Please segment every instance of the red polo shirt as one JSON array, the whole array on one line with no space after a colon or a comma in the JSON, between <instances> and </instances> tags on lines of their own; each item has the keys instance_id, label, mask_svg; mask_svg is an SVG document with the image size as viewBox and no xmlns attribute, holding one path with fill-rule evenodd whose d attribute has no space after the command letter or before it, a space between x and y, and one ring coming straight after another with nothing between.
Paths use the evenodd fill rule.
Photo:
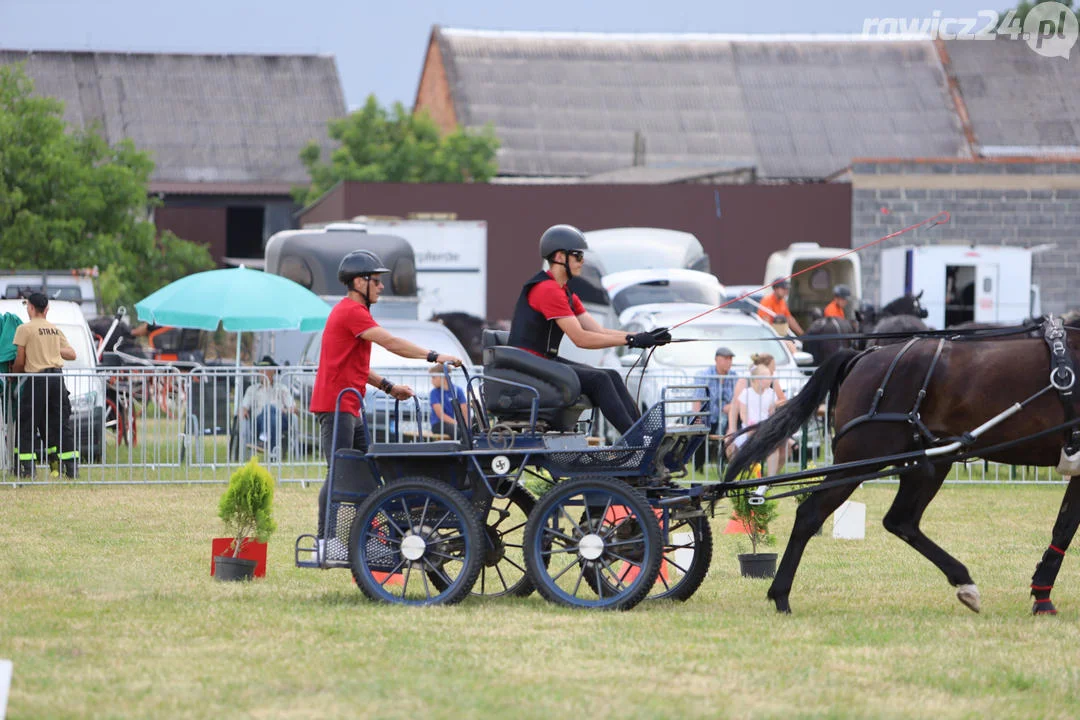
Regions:
<instances>
[{"instance_id":1,"label":"red polo shirt","mask_svg":"<svg viewBox=\"0 0 1080 720\"><path fill-rule=\"evenodd\" d=\"M365 305L345 297L330 312L323 334L318 368L310 406L312 413L334 412L338 394L345 388L353 387L364 396L370 369L371 343L360 338L361 333L378 326ZM341 411L359 416L360 408L358 399L351 393L342 398Z\"/></svg>"}]
</instances>

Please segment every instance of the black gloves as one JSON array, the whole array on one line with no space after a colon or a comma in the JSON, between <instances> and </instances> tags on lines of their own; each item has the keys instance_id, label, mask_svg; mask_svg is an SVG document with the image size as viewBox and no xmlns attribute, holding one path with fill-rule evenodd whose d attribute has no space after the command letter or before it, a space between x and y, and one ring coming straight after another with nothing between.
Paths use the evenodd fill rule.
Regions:
<instances>
[{"instance_id":1,"label":"black gloves","mask_svg":"<svg viewBox=\"0 0 1080 720\"><path fill-rule=\"evenodd\" d=\"M667 328L661 327L649 332L643 332L627 335L627 345L632 348L644 349L655 346L665 345L671 342L672 338Z\"/></svg>"}]
</instances>

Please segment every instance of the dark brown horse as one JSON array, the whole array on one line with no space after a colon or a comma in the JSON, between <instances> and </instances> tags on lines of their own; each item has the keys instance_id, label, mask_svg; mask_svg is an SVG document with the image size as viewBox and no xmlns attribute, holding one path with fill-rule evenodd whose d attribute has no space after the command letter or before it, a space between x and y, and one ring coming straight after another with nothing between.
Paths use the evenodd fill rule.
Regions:
<instances>
[{"instance_id":1,"label":"dark brown horse","mask_svg":"<svg viewBox=\"0 0 1080 720\"><path fill-rule=\"evenodd\" d=\"M798 506L791 536L768 595L780 612L790 612L789 592L807 542L859 484L843 480L885 468L894 463L873 461L891 455L935 447L959 439L1016 403L1025 403L1022 409L962 447L992 461L1020 465L1057 466L1065 440L1064 431L1025 441L1029 436L1065 422L1066 412L1057 391L1048 386L1051 370L1051 354L1043 338L947 340L925 338L876 348L861 354L846 349L835 354L812 377L801 392L760 426L729 464L725 479L732 480L750 465L762 461L810 418L831 391L834 404L834 463L869 461L868 466L837 470L821 479L821 488ZM925 510L939 490L953 463L946 454L906 461L898 470L898 492L883 521L885 528L905 541L939 568L967 607L979 611L979 592L966 567L924 534L919 525ZM1080 521L1080 479L1070 478L1048 548L1036 568L1031 587L1037 614L1056 612L1048 597L1061 563ZM1080 330L1067 330L1065 343L1072 359L1080 352ZM1023 440L1018 445L982 454L977 450L1014 440ZM876 418L858 421L867 416L876 405ZM925 384L925 398L918 399Z\"/></svg>"}]
</instances>

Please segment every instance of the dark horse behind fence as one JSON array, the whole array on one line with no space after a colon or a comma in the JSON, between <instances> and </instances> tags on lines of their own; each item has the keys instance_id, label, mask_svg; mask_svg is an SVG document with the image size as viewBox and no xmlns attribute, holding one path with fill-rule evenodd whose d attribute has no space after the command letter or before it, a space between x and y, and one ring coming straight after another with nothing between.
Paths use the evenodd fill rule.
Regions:
<instances>
[{"instance_id":1,"label":"dark horse behind fence","mask_svg":"<svg viewBox=\"0 0 1080 720\"><path fill-rule=\"evenodd\" d=\"M762 461L811 417L829 394L834 418L834 469L822 478L815 492L798 506L791 536L767 595L781 612L790 612L789 597L792 583L807 542L861 482L857 477L895 465L899 479L898 492L882 523L887 530L901 538L940 569L966 607L979 611L979 592L966 567L924 534L919 523L952 466L954 455L947 452L920 457L919 451L951 444L986 459L1015 465L1056 466L1066 444L1066 431L1053 428L1073 419L1078 395L1060 396L1050 379L1064 387L1071 371L1062 371L1062 361L1071 365L1080 348L1080 329L1066 328L1056 346L1040 337L949 340L929 336L865 351L841 350L814 374L802 391L760 426L729 464L725 478L729 482L754 463ZM1056 612L1048 597L1062 560L1080 521L1080 476L1069 480L1049 545L1035 571L1031 587L1037 614ZM975 438L969 433L1019 402L1023 408ZM906 460L889 460L888 456L911 452ZM1015 440L1012 446L979 452ZM858 468L838 466L864 460ZM1051 429L1040 438L1030 436Z\"/></svg>"},{"instance_id":2,"label":"dark horse behind fence","mask_svg":"<svg viewBox=\"0 0 1080 720\"><path fill-rule=\"evenodd\" d=\"M456 336L468 353L469 358L474 365L482 364L482 331L485 325L485 320L464 312L448 312L433 315L430 320L444 325Z\"/></svg>"},{"instance_id":3,"label":"dark horse behind fence","mask_svg":"<svg viewBox=\"0 0 1080 720\"><path fill-rule=\"evenodd\" d=\"M819 318L814 320L801 338L803 349L814 357L814 365L819 366L840 349L863 347L864 340L831 337L837 335L877 333L914 333L927 330L927 326L921 319L928 317L928 312L921 304L922 291L917 295L908 294L895 299L879 310L867 302L856 313L857 325L846 319L836 318ZM882 339L867 344L889 344L900 339ZM823 336L820 340L815 336Z\"/></svg>"}]
</instances>

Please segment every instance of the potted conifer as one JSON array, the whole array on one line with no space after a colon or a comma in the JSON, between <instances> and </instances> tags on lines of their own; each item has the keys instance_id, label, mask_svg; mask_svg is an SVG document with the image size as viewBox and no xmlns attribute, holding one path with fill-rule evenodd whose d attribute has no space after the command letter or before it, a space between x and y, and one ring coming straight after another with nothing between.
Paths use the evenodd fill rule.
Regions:
<instances>
[{"instance_id":1,"label":"potted conifer","mask_svg":"<svg viewBox=\"0 0 1080 720\"><path fill-rule=\"evenodd\" d=\"M754 494L751 490L730 496L733 514L741 524L751 543L751 553L743 553L738 555L742 577L768 578L775 577L777 553L758 553L759 547L774 545L776 541L768 527L777 515L777 501L764 497L760 504L750 504Z\"/></svg>"},{"instance_id":2,"label":"potted conifer","mask_svg":"<svg viewBox=\"0 0 1080 720\"><path fill-rule=\"evenodd\" d=\"M215 568L214 577L219 580L239 580L250 579L255 571L257 562L239 557L243 548L250 541L265 542L276 529L276 523L272 516L274 481L269 472L258 464L257 459L253 457L248 463L234 472L230 478L229 485L219 502L218 514L230 531L232 542L225 554L214 556Z\"/></svg>"}]
</instances>

